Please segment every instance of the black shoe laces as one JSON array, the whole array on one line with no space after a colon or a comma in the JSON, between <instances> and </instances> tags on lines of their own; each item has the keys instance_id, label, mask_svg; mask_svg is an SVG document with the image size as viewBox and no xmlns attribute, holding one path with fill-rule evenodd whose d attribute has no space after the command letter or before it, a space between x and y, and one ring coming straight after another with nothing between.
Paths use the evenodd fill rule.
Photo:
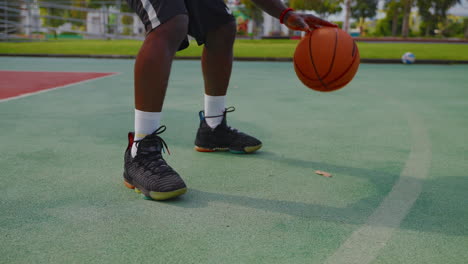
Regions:
<instances>
[{"instance_id":1,"label":"black shoe laces","mask_svg":"<svg viewBox=\"0 0 468 264\"><path fill-rule=\"evenodd\" d=\"M223 114L215 116L204 116L204 118L210 118L223 117L228 113L233 112L235 111L235 107L233 106L226 108L224 112L223 113ZM201 112L203 112L202 110Z\"/></svg>"},{"instance_id":2,"label":"black shoe laces","mask_svg":"<svg viewBox=\"0 0 468 264\"><path fill-rule=\"evenodd\" d=\"M231 107L226 108L222 115L212 116L204 116L204 118L208 118L225 117L227 113L230 113L235 111L235 107L233 106L229 106ZM223 127L228 130L229 130L230 133L237 134L238 130L229 126L228 127L227 124L224 126ZM223 124L222 122L221 125Z\"/></svg>"},{"instance_id":3,"label":"black shoe laces","mask_svg":"<svg viewBox=\"0 0 468 264\"><path fill-rule=\"evenodd\" d=\"M161 126L154 132L143 139L135 142L138 149L135 161L146 169L157 173L163 176L168 175L173 173L172 167L168 166L166 162L162 156L161 151L165 152L165 148L169 154L171 154L165 141L161 137L157 136L162 133L166 130L166 126ZM144 142L145 146L138 147L143 140Z\"/></svg>"}]
</instances>

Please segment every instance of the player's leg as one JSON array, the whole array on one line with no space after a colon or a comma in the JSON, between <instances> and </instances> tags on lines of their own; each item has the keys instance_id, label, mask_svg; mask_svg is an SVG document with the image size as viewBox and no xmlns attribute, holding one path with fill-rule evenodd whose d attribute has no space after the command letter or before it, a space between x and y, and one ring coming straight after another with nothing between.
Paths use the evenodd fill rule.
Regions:
<instances>
[{"instance_id":1,"label":"player's leg","mask_svg":"<svg viewBox=\"0 0 468 264\"><path fill-rule=\"evenodd\" d=\"M214 116L206 120L209 126L214 128L221 123L226 106L225 104L226 94L230 79L232 69L233 57L233 48L236 32L236 23L234 21L221 25L208 32L207 34L202 56L202 67L205 89L205 116Z\"/></svg>"},{"instance_id":2,"label":"player's leg","mask_svg":"<svg viewBox=\"0 0 468 264\"><path fill-rule=\"evenodd\" d=\"M173 17L165 23L160 25L148 33L141 47L136 59L134 70L135 119L135 140L139 140L152 133L158 129L160 125L161 114L171 68L172 61L175 53L186 36L188 28L188 16L184 14L180 14ZM135 156L137 149L135 143L132 147L132 156Z\"/></svg>"},{"instance_id":3,"label":"player's leg","mask_svg":"<svg viewBox=\"0 0 468 264\"><path fill-rule=\"evenodd\" d=\"M136 109L147 112L161 112L167 87L173 58L180 45L187 35L188 19L187 15L182 14L174 17L165 23L160 25L149 33L145 39L143 44L137 56L135 64L134 73L135 105Z\"/></svg>"},{"instance_id":4,"label":"player's leg","mask_svg":"<svg viewBox=\"0 0 468 264\"><path fill-rule=\"evenodd\" d=\"M149 32L142 46L135 62L134 82L135 96L135 134L129 132L129 144L125 153L124 180L127 187L141 191L146 197L159 200L171 198L185 193L186 185L180 176L163 159L161 152L166 146L165 141L158 135L166 130L164 126L160 127L160 117L168 82L172 61L175 53L185 38L188 30L188 19L183 0L129 0L129 2L139 15ZM155 10L159 11L158 15Z\"/></svg>"},{"instance_id":5,"label":"player's leg","mask_svg":"<svg viewBox=\"0 0 468 264\"><path fill-rule=\"evenodd\" d=\"M226 117L226 113L233 111L234 108L226 109L226 94L231 74L233 58L233 47L236 31L236 26L235 21L229 13L224 5L221 1L211 1L211 3L218 4L218 8L212 6L206 9L214 15L205 14L206 19L200 19L200 23L204 28L200 31L207 33L196 40L202 39L205 45L203 52L202 61L203 76L205 83L205 111L200 112L200 126L198 130L195 142L195 150L203 152L209 152L221 150L228 150L235 153L248 153L253 152L261 148L262 144L258 139L238 131L227 126Z\"/></svg>"},{"instance_id":6,"label":"player's leg","mask_svg":"<svg viewBox=\"0 0 468 264\"><path fill-rule=\"evenodd\" d=\"M204 78L205 90L206 95L219 96L225 95L228 87L231 74L233 58L233 45L235 40L236 30L236 22L231 22L226 24L222 25L207 33L206 40L203 51L202 58L202 69ZM218 66L223 65L223 68Z\"/></svg>"}]
</instances>

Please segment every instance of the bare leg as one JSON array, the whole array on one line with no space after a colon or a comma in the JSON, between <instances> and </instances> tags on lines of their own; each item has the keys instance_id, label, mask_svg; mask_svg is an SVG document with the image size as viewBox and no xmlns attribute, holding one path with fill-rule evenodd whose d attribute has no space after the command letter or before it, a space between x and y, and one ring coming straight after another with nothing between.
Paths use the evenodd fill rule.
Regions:
<instances>
[{"instance_id":1,"label":"bare leg","mask_svg":"<svg viewBox=\"0 0 468 264\"><path fill-rule=\"evenodd\" d=\"M228 87L232 69L233 55L233 47L236 31L236 26L235 21L221 26L214 30L208 33L202 56L202 68L205 86L205 94L213 96L222 96L226 95L227 89Z\"/></svg>"},{"instance_id":2,"label":"bare leg","mask_svg":"<svg viewBox=\"0 0 468 264\"><path fill-rule=\"evenodd\" d=\"M133 139L129 133L129 146L125 153L124 178L126 187L141 191L147 199L164 200L184 194L188 188L178 173L171 168L161 157L161 151L165 145L164 141L156 135L161 133L165 130L158 130L161 112L167 87L172 61L176 51L187 34L188 24L188 15L177 15L156 28L148 34L141 48L136 60L134 73L135 105L135 131ZM139 153L147 153L142 155Z\"/></svg>"},{"instance_id":3,"label":"bare leg","mask_svg":"<svg viewBox=\"0 0 468 264\"><path fill-rule=\"evenodd\" d=\"M178 15L161 25L149 33L142 46L136 59L134 74L135 100L136 109L147 112L161 112L167 87L173 58L175 53L185 37L188 29L188 15Z\"/></svg>"},{"instance_id":4,"label":"bare leg","mask_svg":"<svg viewBox=\"0 0 468 264\"><path fill-rule=\"evenodd\" d=\"M231 128L222 122L226 114L225 103L224 98L226 94L231 74L233 57L233 46L236 30L234 22L220 27L208 33L202 59L202 66L205 84L205 117L200 124L195 141L195 150L202 152L206 152L223 151L228 150L235 153L251 153L261 148L262 144L258 139Z\"/></svg>"}]
</instances>

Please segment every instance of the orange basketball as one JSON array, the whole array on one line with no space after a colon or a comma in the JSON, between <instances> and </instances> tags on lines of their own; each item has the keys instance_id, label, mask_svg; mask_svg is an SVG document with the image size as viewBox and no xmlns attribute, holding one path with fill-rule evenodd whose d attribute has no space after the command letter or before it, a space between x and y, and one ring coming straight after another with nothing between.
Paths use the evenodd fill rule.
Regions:
<instances>
[{"instance_id":1,"label":"orange basketball","mask_svg":"<svg viewBox=\"0 0 468 264\"><path fill-rule=\"evenodd\" d=\"M294 62L295 72L304 85L314 90L325 92L335 91L347 85L354 77L358 69L360 62L360 58L357 46L351 36L344 31L338 28L328 27L323 27L314 30L306 35L299 43L295 51L294 58Z\"/></svg>"}]
</instances>

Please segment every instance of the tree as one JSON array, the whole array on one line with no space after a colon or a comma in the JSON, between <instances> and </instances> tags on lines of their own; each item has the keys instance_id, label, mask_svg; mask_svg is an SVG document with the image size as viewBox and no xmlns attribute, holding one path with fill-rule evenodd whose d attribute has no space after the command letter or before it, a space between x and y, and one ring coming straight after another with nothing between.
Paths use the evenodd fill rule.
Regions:
<instances>
[{"instance_id":1,"label":"tree","mask_svg":"<svg viewBox=\"0 0 468 264\"><path fill-rule=\"evenodd\" d=\"M241 2L244 6L243 8L246 15L250 17L252 19L253 23L253 27L254 35L256 35L261 31L259 28L259 24L260 26L263 21L263 11L258 7L250 0L241 0Z\"/></svg>"},{"instance_id":2,"label":"tree","mask_svg":"<svg viewBox=\"0 0 468 264\"><path fill-rule=\"evenodd\" d=\"M402 10L403 8L401 0L385 0L384 4L384 8L386 15L384 18L378 20L376 24L375 33L378 36L396 36L400 34L401 27L403 18L403 14Z\"/></svg>"},{"instance_id":3,"label":"tree","mask_svg":"<svg viewBox=\"0 0 468 264\"><path fill-rule=\"evenodd\" d=\"M364 22L366 18L371 18L376 16L378 0L353 0L351 6L351 15L353 18L363 20L363 23Z\"/></svg>"},{"instance_id":4,"label":"tree","mask_svg":"<svg viewBox=\"0 0 468 264\"><path fill-rule=\"evenodd\" d=\"M330 14L334 14L342 11L341 5L345 0L289 0L289 7L299 10L313 10L321 17L326 19Z\"/></svg>"},{"instance_id":5,"label":"tree","mask_svg":"<svg viewBox=\"0 0 468 264\"><path fill-rule=\"evenodd\" d=\"M354 18L359 20L359 26L362 33L364 27L366 18L371 18L376 16L378 0L353 0L351 6L351 16Z\"/></svg>"},{"instance_id":6,"label":"tree","mask_svg":"<svg viewBox=\"0 0 468 264\"><path fill-rule=\"evenodd\" d=\"M419 11L419 15L420 15L422 19L423 24L422 22L421 28L424 33L425 36L429 36L431 32L435 27L437 23L435 17L436 16L431 13L431 9L433 4L431 0L417 0L417 6Z\"/></svg>"},{"instance_id":7,"label":"tree","mask_svg":"<svg viewBox=\"0 0 468 264\"><path fill-rule=\"evenodd\" d=\"M413 1L415 0L402 0L403 10L403 14L402 33L402 37L406 38L409 34L409 22L411 11L412 8L415 2Z\"/></svg>"},{"instance_id":8,"label":"tree","mask_svg":"<svg viewBox=\"0 0 468 264\"><path fill-rule=\"evenodd\" d=\"M467 39L468 39L468 18L465 18L463 24L464 22L464 27L465 29L464 34L464 38Z\"/></svg>"},{"instance_id":9,"label":"tree","mask_svg":"<svg viewBox=\"0 0 468 264\"><path fill-rule=\"evenodd\" d=\"M398 29L400 17L402 13L403 9L402 1L398 0L386 0L385 2L386 14L386 18L391 18L391 35L395 37L398 33Z\"/></svg>"},{"instance_id":10,"label":"tree","mask_svg":"<svg viewBox=\"0 0 468 264\"><path fill-rule=\"evenodd\" d=\"M68 13L70 13L70 17L73 18L79 19L86 20L87 14L86 12L76 10L72 10ZM86 7L87 5L86 1L84 0L72 0L71 5L74 7ZM84 23L78 22L74 22L71 23L78 26L80 26L84 25Z\"/></svg>"},{"instance_id":11,"label":"tree","mask_svg":"<svg viewBox=\"0 0 468 264\"><path fill-rule=\"evenodd\" d=\"M435 29L442 29L442 34L447 24L447 11L452 7L457 4L461 2L460 0L417 0L416 3L423 21L423 25L426 35L429 35Z\"/></svg>"},{"instance_id":12,"label":"tree","mask_svg":"<svg viewBox=\"0 0 468 264\"><path fill-rule=\"evenodd\" d=\"M344 0L321 0L316 8L314 9L321 18L327 19L329 15L337 13L342 11L341 3L342 4L343 4Z\"/></svg>"},{"instance_id":13,"label":"tree","mask_svg":"<svg viewBox=\"0 0 468 264\"><path fill-rule=\"evenodd\" d=\"M351 10L351 0L345 0L345 16L343 28L344 31L349 32L350 27L349 23Z\"/></svg>"},{"instance_id":14,"label":"tree","mask_svg":"<svg viewBox=\"0 0 468 264\"><path fill-rule=\"evenodd\" d=\"M320 3L320 1L306 0L289 0L289 7L293 8L297 10L313 10L317 9Z\"/></svg>"}]
</instances>

